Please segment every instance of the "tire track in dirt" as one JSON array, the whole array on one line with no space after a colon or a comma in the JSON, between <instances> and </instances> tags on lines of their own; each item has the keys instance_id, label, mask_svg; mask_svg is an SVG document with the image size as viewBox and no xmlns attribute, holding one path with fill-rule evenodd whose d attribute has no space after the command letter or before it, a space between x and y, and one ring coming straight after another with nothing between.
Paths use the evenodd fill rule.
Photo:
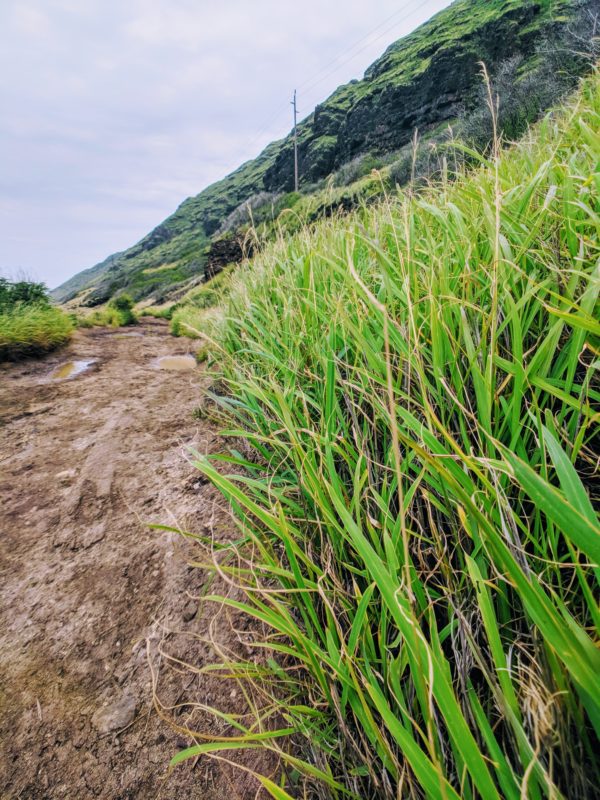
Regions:
<instances>
[{"instance_id":1,"label":"tire track in dirt","mask_svg":"<svg viewBox=\"0 0 600 800\"><path fill-rule=\"evenodd\" d=\"M171 523L220 538L231 536L231 522L216 495L185 459L186 445L208 453L222 446L213 429L191 417L209 381L202 371L182 372L157 371L155 357L186 352L189 342L170 338L163 322L153 321L138 326L139 336L123 337L102 328L78 332L69 347L42 360L0 367L0 597L2 618L0 632L0 797L5 798L200 798L214 800L256 797L256 784L244 774L208 759L167 772L168 759L175 751L194 742L167 726L153 710L147 648L159 678L161 701L174 706L189 698L235 710L235 693L221 681L173 667L164 650L197 667L214 660L206 634L216 624L197 612L202 576L185 563L190 554L182 537L149 530L147 522ZM56 365L68 359L98 359L89 371L71 380L53 384L45 379ZM184 705L172 713L182 726L191 722L220 735L219 725ZM234 651L244 639L243 623L227 618L222 625L224 645Z\"/></svg>"}]
</instances>

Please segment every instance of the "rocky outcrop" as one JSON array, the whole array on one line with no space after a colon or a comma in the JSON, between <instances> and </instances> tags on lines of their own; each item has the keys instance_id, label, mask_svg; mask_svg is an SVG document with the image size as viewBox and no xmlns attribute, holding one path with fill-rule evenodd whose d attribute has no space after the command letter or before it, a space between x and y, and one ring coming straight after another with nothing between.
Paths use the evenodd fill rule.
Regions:
<instances>
[{"instance_id":1,"label":"rocky outcrop","mask_svg":"<svg viewBox=\"0 0 600 800\"><path fill-rule=\"evenodd\" d=\"M461 109L472 100L481 82L481 62L485 63L492 75L498 65L517 53L526 58L532 55L544 26L535 24L547 11L547 3L535 2L506 3L502 11L470 29L460 18L459 12L466 15L481 3L463 2L455 5L455 14L467 29L464 36L451 36L452 31L437 32L444 12L413 35L393 45L365 74L365 78L342 87L307 119L301 127L299 146L300 173L306 182L311 183L325 177L338 167L363 152L384 153L400 149L410 141L415 129L425 133L457 117ZM293 149L291 142L278 155L273 165L265 174L265 187L270 191L289 191L292 187ZM416 66L406 70L406 61Z\"/></svg>"},{"instance_id":2,"label":"rocky outcrop","mask_svg":"<svg viewBox=\"0 0 600 800\"><path fill-rule=\"evenodd\" d=\"M230 264L240 262L246 258L251 257L255 249L254 243L251 239L238 235L226 235L212 242L208 254L205 270L205 275L207 280L215 276Z\"/></svg>"}]
</instances>

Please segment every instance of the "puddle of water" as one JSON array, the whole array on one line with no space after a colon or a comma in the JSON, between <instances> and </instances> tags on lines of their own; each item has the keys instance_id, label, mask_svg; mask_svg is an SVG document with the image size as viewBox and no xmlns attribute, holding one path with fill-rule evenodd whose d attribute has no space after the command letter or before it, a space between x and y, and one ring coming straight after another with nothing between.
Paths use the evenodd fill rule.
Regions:
<instances>
[{"instance_id":1,"label":"puddle of water","mask_svg":"<svg viewBox=\"0 0 600 800\"><path fill-rule=\"evenodd\" d=\"M116 339L124 339L136 337L142 337L145 335L140 332L127 332L129 333L111 334L111 338Z\"/></svg>"},{"instance_id":2,"label":"puddle of water","mask_svg":"<svg viewBox=\"0 0 600 800\"><path fill-rule=\"evenodd\" d=\"M193 370L196 366L196 361L194 357L190 355L181 355L177 356L165 356L157 359L155 363L157 368L166 370L179 371Z\"/></svg>"},{"instance_id":3,"label":"puddle of water","mask_svg":"<svg viewBox=\"0 0 600 800\"><path fill-rule=\"evenodd\" d=\"M96 363L96 359L90 360L69 361L59 365L50 373L49 378L53 381L59 381L71 379L87 371L92 364Z\"/></svg>"}]
</instances>

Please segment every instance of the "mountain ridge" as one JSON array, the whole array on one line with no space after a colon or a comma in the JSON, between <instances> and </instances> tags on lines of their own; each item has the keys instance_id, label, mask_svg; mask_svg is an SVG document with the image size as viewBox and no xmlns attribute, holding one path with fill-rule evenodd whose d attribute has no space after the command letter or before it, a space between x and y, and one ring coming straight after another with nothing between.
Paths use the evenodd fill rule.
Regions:
<instances>
[{"instance_id":1,"label":"mountain ridge","mask_svg":"<svg viewBox=\"0 0 600 800\"><path fill-rule=\"evenodd\" d=\"M366 71L363 78L340 86L297 126L300 171L303 193L361 155L385 156L406 146L417 128L424 137L455 120L465 107L476 102L482 60L493 71L503 62L515 56L533 60L537 41L566 20L565 13L583 4L577 0L503 0L491 3L480 0L457 0L407 36L391 44ZM213 246L225 221L238 207L264 193L284 207L293 207L293 147L291 134L268 145L256 158L250 159L227 176L182 202L176 211L133 246L72 277L51 293L59 303L85 293L83 305L97 305L125 289L137 300L152 298L160 303L161 295L205 275Z\"/></svg>"}]
</instances>

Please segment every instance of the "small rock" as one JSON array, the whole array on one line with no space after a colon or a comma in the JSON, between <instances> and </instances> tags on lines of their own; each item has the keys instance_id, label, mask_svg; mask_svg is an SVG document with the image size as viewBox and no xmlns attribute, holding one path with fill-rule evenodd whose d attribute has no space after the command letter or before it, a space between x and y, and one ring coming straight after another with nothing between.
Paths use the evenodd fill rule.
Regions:
<instances>
[{"instance_id":1,"label":"small rock","mask_svg":"<svg viewBox=\"0 0 600 800\"><path fill-rule=\"evenodd\" d=\"M100 521L79 532L71 544L71 548L75 550L80 548L87 549L104 539L106 531L104 521Z\"/></svg>"},{"instance_id":2,"label":"small rock","mask_svg":"<svg viewBox=\"0 0 600 800\"><path fill-rule=\"evenodd\" d=\"M78 471L74 468L70 468L72 469L67 469L60 472L55 475L55 477L59 482L64 484L69 483L76 475Z\"/></svg>"},{"instance_id":3,"label":"small rock","mask_svg":"<svg viewBox=\"0 0 600 800\"><path fill-rule=\"evenodd\" d=\"M137 706L135 698L129 694L124 694L123 696L111 704L103 706L96 711L92 718L92 723L100 734L107 734L113 731L120 730L128 726L134 719Z\"/></svg>"},{"instance_id":4,"label":"small rock","mask_svg":"<svg viewBox=\"0 0 600 800\"><path fill-rule=\"evenodd\" d=\"M48 412L52 409L52 405L45 403L31 404L24 412L25 415L34 415Z\"/></svg>"},{"instance_id":5,"label":"small rock","mask_svg":"<svg viewBox=\"0 0 600 800\"><path fill-rule=\"evenodd\" d=\"M86 742L86 737L83 732L75 736L72 741L73 746L77 749L80 749Z\"/></svg>"},{"instance_id":6,"label":"small rock","mask_svg":"<svg viewBox=\"0 0 600 800\"><path fill-rule=\"evenodd\" d=\"M184 607L182 615L183 621L187 623L193 620L197 614L198 608L197 602L191 599L190 599Z\"/></svg>"}]
</instances>

